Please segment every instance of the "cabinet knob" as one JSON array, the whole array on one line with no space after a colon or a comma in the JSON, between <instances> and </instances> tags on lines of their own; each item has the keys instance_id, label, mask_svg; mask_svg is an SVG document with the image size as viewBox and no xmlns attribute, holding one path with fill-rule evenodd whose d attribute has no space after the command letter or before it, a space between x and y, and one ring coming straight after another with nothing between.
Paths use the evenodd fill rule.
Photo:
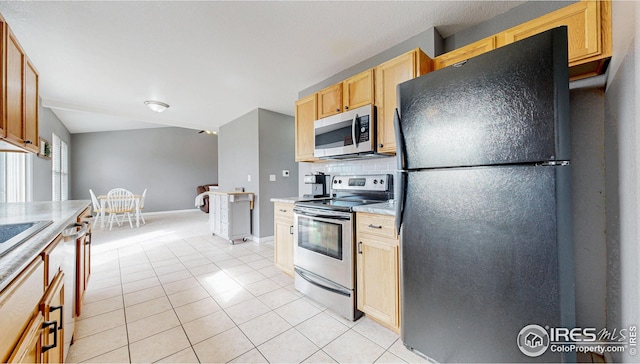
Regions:
<instances>
[{"instance_id":1,"label":"cabinet knob","mask_svg":"<svg viewBox=\"0 0 640 364\"><path fill-rule=\"evenodd\" d=\"M336 112L340 112L340 109L338 108L337 107Z\"/></svg>"},{"instance_id":2,"label":"cabinet knob","mask_svg":"<svg viewBox=\"0 0 640 364\"><path fill-rule=\"evenodd\" d=\"M384 147L383 146L383 144L381 143L377 146L380 148Z\"/></svg>"},{"instance_id":3,"label":"cabinet knob","mask_svg":"<svg viewBox=\"0 0 640 364\"><path fill-rule=\"evenodd\" d=\"M345 106L345 110L348 110L349 108L349 106Z\"/></svg>"}]
</instances>

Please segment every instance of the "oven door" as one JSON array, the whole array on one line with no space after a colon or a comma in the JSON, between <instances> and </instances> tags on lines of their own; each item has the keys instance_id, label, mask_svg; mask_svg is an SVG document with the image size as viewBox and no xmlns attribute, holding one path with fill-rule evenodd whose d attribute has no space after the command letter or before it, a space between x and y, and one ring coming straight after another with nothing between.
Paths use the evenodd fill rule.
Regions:
<instances>
[{"instance_id":1,"label":"oven door","mask_svg":"<svg viewBox=\"0 0 640 364\"><path fill-rule=\"evenodd\" d=\"M372 105L366 105L359 108L314 121L314 156L319 158L362 153L371 153L375 151L374 134L375 127L374 120L374 109Z\"/></svg>"},{"instance_id":2,"label":"oven door","mask_svg":"<svg viewBox=\"0 0 640 364\"><path fill-rule=\"evenodd\" d=\"M352 290L355 286L354 277L353 232L353 213L315 209L303 207L294 207L294 214L294 265Z\"/></svg>"}]
</instances>

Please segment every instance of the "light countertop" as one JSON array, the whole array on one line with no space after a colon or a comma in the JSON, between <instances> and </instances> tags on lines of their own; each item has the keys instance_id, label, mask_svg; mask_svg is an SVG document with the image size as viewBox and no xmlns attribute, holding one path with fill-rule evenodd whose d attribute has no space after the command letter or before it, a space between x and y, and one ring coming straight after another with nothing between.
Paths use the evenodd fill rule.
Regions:
<instances>
[{"instance_id":1,"label":"light countertop","mask_svg":"<svg viewBox=\"0 0 640 364\"><path fill-rule=\"evenodd\" d=\"M92 203L88 200L72 200L74 201L17 203L6 203L0 204L0 224L8 224L25 222L50 220L54 222L0 258L0 290L4 289L19 273L31 263L50 242L70 224L75 223L77 216Z\"/></svg>"},{"instance_id":2,"label":"light countertop","mask_svg":"<svg viewBox=\"0 0 640 364\"><path fill-rule=\"evenodd\" d=\"M378 214L395 216L396 212L395 208L397 207L393 204L387 202L383 202L383 203L355 206L353 208L354 211L359 212L364 212Z\"/></svg>"}]
</instances>

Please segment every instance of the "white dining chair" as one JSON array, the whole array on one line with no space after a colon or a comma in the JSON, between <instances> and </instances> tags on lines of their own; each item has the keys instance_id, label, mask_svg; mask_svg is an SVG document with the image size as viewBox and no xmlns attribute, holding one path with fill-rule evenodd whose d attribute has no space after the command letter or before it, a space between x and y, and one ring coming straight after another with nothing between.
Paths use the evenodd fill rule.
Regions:
<instances>
[{"instance_id":1,"label":"white dining chair","mask_svg":"<svg viewBox=\"0 0 640 364\"><path fill-rule=\"evenodd\" d=\"M89 190L91 197L94 215L94 225L97 226L98 220L101 219L102 225L100 226L104 227L104 209L102 205L97 198L92 189L89 189Z\"/></svg>"},{"instance_id":2,"label":"white dining chair","mask_svg":"<svg viewBox=\"0 0 640 364\"><path fill-rule=\"evenodd\" d=\"M135 209L135 199L133 193L123 188L115 188L108 192L107 197L107 206L104 211L109 214L109 221L110 225L109 228L111 231L114 219L119 226L123 225L118 220L117 216L122 214L123 222L125 217L129 219L128 220L132 229L134 224L132 223L131 214L136 212Z\"/></svg>"},{"instance_id":3,"label":"white dining chair","mask_svg":"<svg viewBox=\"0 0 640 364\"><path fill-rule=\"evenodd\" d=\"M138 208L137 214L138 212L138 218L142 220L143 224L146 224L146 222L143 215L143 211L145 199L146 197L147 189L145 188L140 198Z\"/></svg>"}]
</instances>

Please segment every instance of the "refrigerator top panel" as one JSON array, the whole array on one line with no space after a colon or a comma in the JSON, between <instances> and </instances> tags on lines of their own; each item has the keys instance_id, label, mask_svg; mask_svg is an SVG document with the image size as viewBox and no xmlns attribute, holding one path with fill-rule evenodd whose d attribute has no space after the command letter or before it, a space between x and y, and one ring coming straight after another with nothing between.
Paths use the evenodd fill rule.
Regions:
<instances>
[{"instance_id":1,"label":"refrigerator top panel","mask_svg":"<svg viewBox=\"0 0 640 364\"><path fill-rule=\"evenodd\" d=\"M414 169L565 161L570 159L570 130L567 35L565 27L559 27L500 48L398 85L399 133L399 158L403 158L403 169Z\"/></svg>"}]
</instances>

